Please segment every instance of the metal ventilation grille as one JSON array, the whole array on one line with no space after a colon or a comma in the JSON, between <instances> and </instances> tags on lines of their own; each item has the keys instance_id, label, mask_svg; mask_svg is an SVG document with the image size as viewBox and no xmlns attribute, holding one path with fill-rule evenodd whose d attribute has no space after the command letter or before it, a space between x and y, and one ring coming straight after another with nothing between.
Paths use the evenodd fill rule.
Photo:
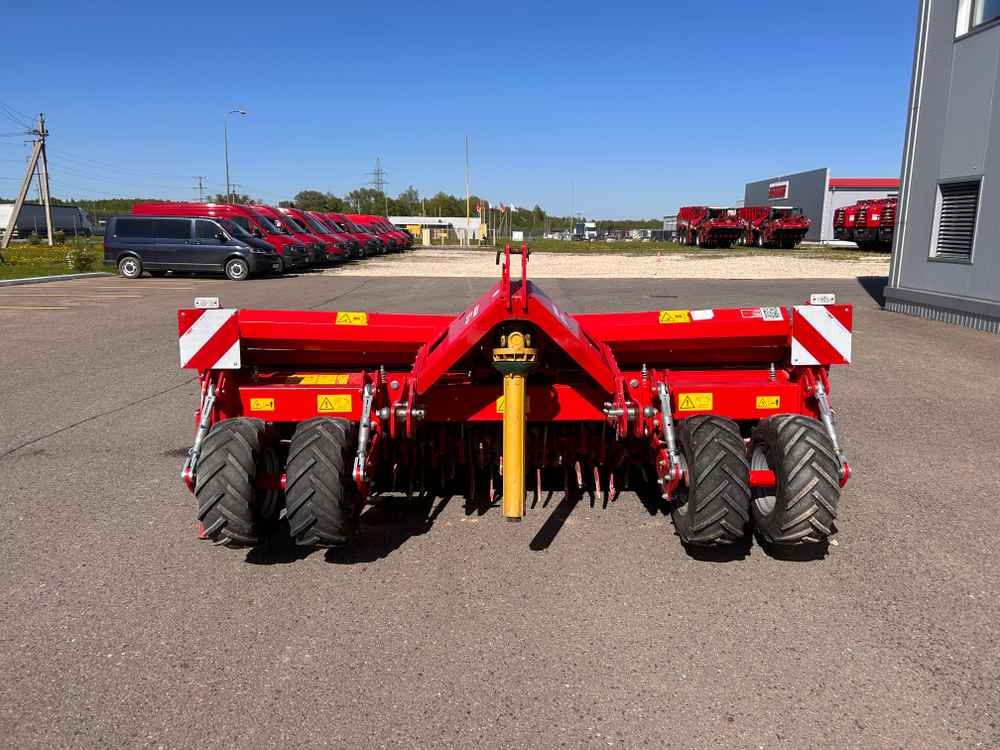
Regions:
<instances>
[{"instance_id":1,"label":"metal ventilation grille","mask_svg":"<svg viewBox=\"0 0 1000 750\"><path fill-rule=\"evenodd\" d=\"M980 187L980 181L943 184L938 187L941 195L935 251L935 257L948 259L967 260L971 259Z\"/></svg>"}]
</instances>

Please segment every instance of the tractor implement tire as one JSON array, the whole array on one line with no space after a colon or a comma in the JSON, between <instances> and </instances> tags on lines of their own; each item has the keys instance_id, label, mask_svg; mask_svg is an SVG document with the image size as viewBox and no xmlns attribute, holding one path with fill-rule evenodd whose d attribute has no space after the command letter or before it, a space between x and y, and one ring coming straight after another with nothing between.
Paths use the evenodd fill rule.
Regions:
<instances>
[{"instance_id":1,"label":"tractor implement tire","mask_svg":"<svg viewBox=\"0 0 1000 750\"><path fill-rule=\"evenodd\" d=\"M234 548L255 546L261 543L262 521L255 484L256 469L261 450L261 435L264 425L262 419L234 418L221 421L212 426L205 438L197 463L195 495L198 503L198 520L204 525L204 535L214 543Z\"/></svg>"},{"instance_id":2,"label":"tractor implement tire","mask_svg":"<svg viewBox=\"0 0 1000 750\"><path fill-rule=\"evenodd\" d=\"M343 546L351 541L357 529L361 506L360 497L351 477L354 438L352 424L346 420L318 417L299 424L291 440L286 468L286 508L290 532L297 545L309 547L332 547Z\"/></svg>"},{"instance_id":3,"label":"tractor implement tire","mask_svg":"<svg viewBox=\"0 0 1000 750\"><path fill-rule=\"evenodd\" d=\"M771 470L775 472L777 483L775 488L755 488L752 506L754 525L762 538L774 544L787 545L824 543L832 534L840 495L839 475L840 466L830 439L821 423L803 415L776 415L762 421L754 430L751 441L751 467L755 470Z\"/></svg>"},{"instance_id":4,"label":"tractor implement tire","mask_svg":"<svg viewBox=\"0 0 1000 750\"><path fill-rule=\"evenodd\" d=\"M675 529L684 544L695 546L712 546L737 543L745 537L750 518L750 499L749 468L745 446L738 425L730 419L712 415L699 415L683 420L678 429L679 443L687 466L688 478L686 496L682 495L672 514Z\"/></svg>"}]
</instances>

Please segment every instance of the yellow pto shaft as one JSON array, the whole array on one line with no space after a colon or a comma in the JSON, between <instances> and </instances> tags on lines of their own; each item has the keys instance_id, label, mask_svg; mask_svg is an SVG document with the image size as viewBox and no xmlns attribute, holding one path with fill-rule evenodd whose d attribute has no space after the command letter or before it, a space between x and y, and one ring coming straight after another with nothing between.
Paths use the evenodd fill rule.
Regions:
<instances>
[{"instance_id":1,"label":"yellow pto shaft","mask_svg":"<svg viewBox=\"0 0 1000 750\"><path fill-rule=\"evenodd\" d=\"M502 508L503 516L509 520L520 520L525 514L525 469L524 450L526 418L525 405L525 389L526 379L525 375L507 374L504 378L503 449L503 485Z\"/></svg>"},{"instance_id":2,"label":"yellow pto shaft","mask_svg":"<svg viewBox=\"0 0 1000 750\"><path fill-rule=\"evenodd\" d=\"M526 396L526 377L537 361L537 350L530 347L531 335L515 329L500 337L500 346L493 350L493 359L495 368L504 375L503 442L502 470L503 478L502 512L505 519L518 522L525 514L525 438L527 405Z\"/></svg>"}]
</instances>

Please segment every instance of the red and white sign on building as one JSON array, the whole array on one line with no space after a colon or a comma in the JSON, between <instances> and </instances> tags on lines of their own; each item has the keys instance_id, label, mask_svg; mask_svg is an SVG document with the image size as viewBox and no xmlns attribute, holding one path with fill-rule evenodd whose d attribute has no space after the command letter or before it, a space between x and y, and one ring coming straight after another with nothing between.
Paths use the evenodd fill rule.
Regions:
<instances>
[{"instance_id":1,"label":"red and white sign on building","mask_svg":"<svg viewBox=\"0 0 1000 750\"><path fill-rule=\"evenodd\" d=\"M787 200L789 193L789 180L771 183L768 185L768 200Z\"/></svg>"}]
</instances>

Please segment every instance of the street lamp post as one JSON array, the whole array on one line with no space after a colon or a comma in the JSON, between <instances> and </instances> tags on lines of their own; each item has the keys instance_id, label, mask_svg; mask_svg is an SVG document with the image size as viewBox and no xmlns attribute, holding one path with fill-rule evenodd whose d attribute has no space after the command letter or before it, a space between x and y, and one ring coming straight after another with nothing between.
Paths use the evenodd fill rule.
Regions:
<instances>
[{"instance_id":1,"label":"street lamp post","mask_svg":"<svg viewBox=\"0 0 1000 750\"><path fill-rule=\"evenodd\" d=\"M226 183L226 197L227 203L232 203L232 195L230 179L229 166L228 137L228 127L230 115L237 114L244 116L248 113L242 109L233 109L227 113L225 120L224 131L225 155Z\"/></svg>"}]
</instances>

